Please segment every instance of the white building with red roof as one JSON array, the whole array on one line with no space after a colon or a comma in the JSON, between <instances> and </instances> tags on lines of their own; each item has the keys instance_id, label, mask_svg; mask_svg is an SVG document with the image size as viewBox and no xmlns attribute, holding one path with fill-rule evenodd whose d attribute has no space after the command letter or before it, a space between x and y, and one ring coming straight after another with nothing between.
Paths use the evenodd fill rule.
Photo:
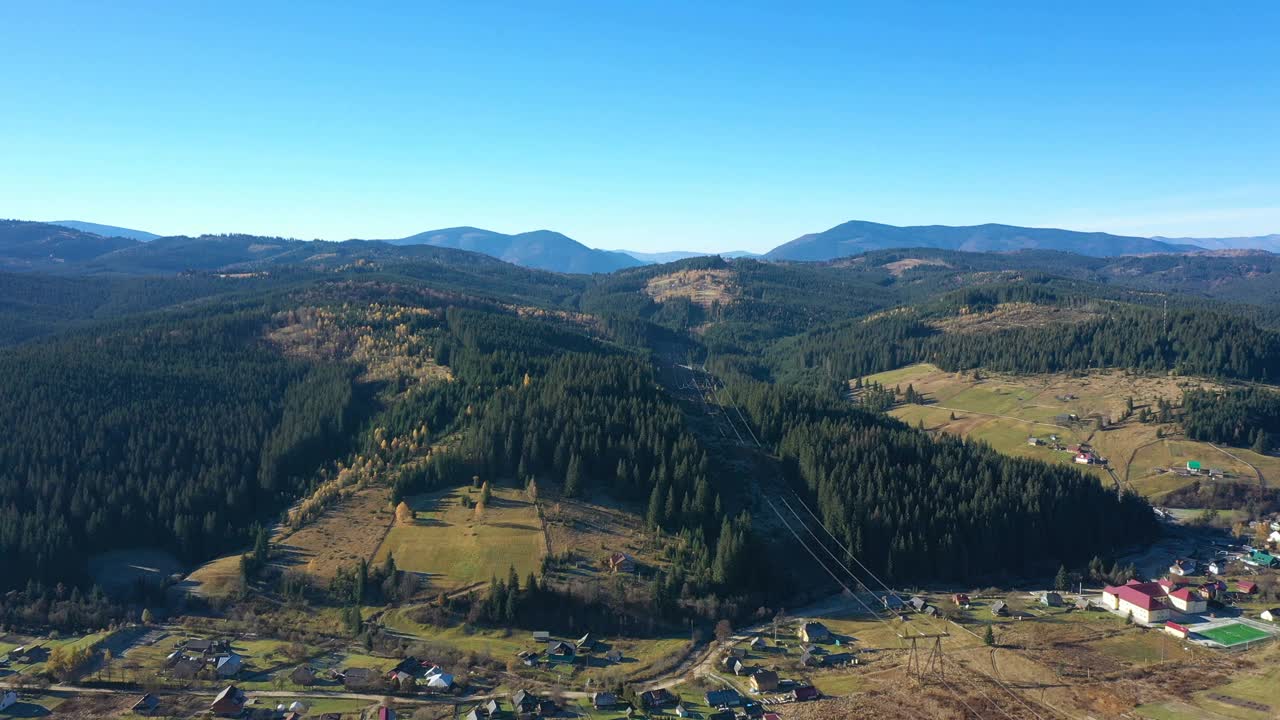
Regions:
<instances>
[{"instance_id":1,"label":"white building with red roof","mask_svg":"<svg viewBox=\"0 0 1280 720\"><path fill-rule=\"evenodd\" d=\"M1173 607L1183 613L1199 613L1207 611L1207 599L1195 589L1190 587L1181 587L1168 593L1168 598Z\"/></svg>"},{"instance_id":2,"label":"white building with red roof","mask_svg":"<svg viewBox=\"0 0 1280 720\"><path fill-rule=\"evenodd\" d=\"M1123 586L1109 586L1104 589L1102 597L1104 606L1125 615L1131 615L1135 621L1144 624L1164 622L1170 618L1171 610L1165 599L1165 588L1156 582L1141 583L1136 580L1131 580Z\"/></svg>"}]
</instances>

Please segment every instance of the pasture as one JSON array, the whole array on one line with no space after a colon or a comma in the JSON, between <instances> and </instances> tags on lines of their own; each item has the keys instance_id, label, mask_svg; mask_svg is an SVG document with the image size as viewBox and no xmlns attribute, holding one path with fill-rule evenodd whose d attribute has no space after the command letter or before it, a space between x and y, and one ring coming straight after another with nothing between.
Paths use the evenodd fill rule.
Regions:
<instances>
[{"instance_id":1,"label":"pasture","mask_svg":"<svg viewBox=\"0 0 1280 720\"><path fill-rule=\"evenodd\" d=\"M927 429L982 440L1003 454L1074 466L1109 484L1114 482L1103 466L1074 464L1074 453L1053 448L1054 443L1067 447L1089 442L1122 482L1155 501L1194 482L1257 482L1258 471L1280 477L1280 458L1261 456L1244 449L1220 447L1182 438L1175 423L1140 422L1137 416L1144 408L1154 412L1160 399L1176 401L1187 388L1219 388L1213 383L1195 378L1132 375L1119 371L1025 375L983 372L976 381L971 373L951 373L926 362L863 378L890 388L911 386L925 397L925 405L899 404L890 413L912 425L921 424ZM1173 469L1184 468L1189 459L1226 472L1226 478L1196 477L1176 474ZM1133 415L1124 419L1131 398ZM1031 437L1040 438L1042 445L1029 444ZM1097 429L1101 419L1105 429Z\"/></svg>"},{"instance_id":2,"label":"pasture","mask_svg":"<svg viewBox=\"0 0 1280 720\"><path fill-rule=\"evenodd\" d=\"M415 513L412 524L398 524L389 531L376 553L375 562L381 563L388 555L393 556L398 568L424 575L432 591L451 591L487 582L495 576L505 577L512 566L523 580L531 572L539 571L546 549L545 536L536 506L521 491L508 488L493 488L491 500L482 513L464 505L464 497L473 502L479 499L480 492L467 486L450 490L415 496L406 500Z\"/></svg>"}]
</instances>

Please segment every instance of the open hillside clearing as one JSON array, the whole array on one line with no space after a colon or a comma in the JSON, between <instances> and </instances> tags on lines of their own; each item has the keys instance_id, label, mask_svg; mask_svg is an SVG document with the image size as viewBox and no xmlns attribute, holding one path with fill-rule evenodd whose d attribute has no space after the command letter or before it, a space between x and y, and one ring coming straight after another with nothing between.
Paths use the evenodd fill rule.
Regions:
<instances>
[{"instance_id":1,"label":"open hillside clearing","mask_svg":"<svg viewBox=\"0 0 1280 720\"><path fill-rule=\"evenodd\" d=\"M545 536L536 506L522 491L509 488L493 488L489 503L480 511L476 506L481 494L480 490L466 486L407 498L406 502L415 514L411 524L396 524L387 534L373 560L380 563L390 554L399 569L418 573L426 578L431 591L449 591L487 582L494 577L505 577L512 566L521 578L539 570L547 550Z\"/></svg>"},{"instance_id":2,"label":"open hillside clearing","mask_svg":"<svg viewBox=\"0 0 1280 720\"><path fill-rule=\"evenodd\" d=\"M926 429L980 439L1002 453L1079 467L1110 484L1112 478L1100 464L1075 464L1075 454L1064 449L1088 442L1099 457L1106 459L1117 479L1158 503L1167 494L1197 481L1258 483L1258 474L1280 476L1280 459L1239 448L1225 448L1176 436L1175 423L1140 422L1137 416L1145 407L1154 413L1158 399L1177 401L1186 388L1220 389L1216 383L1193 378L1138 375L1115 371L1029 375L981 372L977 381L972 373L951 373L926 363L865 377L862 381L905 390L909 386L924 396L923 404L898 404L889 412L912 425L922 423ZM1225 477L1194 476L1184 473L1188 460L1223 471ZM1131 397L1134 409L1129 418L1124 418ZM1104 429L1096 427L1101 419Z\"/></svg>"}]
</instances>

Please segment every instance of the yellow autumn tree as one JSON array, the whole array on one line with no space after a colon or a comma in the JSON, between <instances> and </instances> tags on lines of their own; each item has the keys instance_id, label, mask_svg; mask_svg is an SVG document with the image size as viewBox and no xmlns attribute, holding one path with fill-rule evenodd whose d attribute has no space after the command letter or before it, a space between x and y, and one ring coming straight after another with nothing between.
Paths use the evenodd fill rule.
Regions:
<instances>
[{"instance_id":1,"label":"yellow autumn tree","mask_svg":"<svg viewBox=\"0 0 1280 720\"><path fill-rule=\"evenodd\" d=\"M414 523L416 517L414 512L403 500L395 507L395 515L398 522L403 525L409 525Z\"/></svg>"}]
</instances>

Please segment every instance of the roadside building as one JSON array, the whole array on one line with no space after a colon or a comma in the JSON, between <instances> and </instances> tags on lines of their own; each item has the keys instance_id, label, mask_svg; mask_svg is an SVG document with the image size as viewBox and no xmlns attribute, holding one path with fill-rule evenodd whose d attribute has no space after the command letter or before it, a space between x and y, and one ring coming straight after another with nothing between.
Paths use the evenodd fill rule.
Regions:
<instances>
[{"instance_id":1,"label":"roadside building","mask_svg":"<svg viewBox=\"0 0 1280 720\"><path fill-rule=\"evenodd\" d=\"M294 684L302 686L309 686L315 683L316 679L314 669L306 665L301 665L294 669L290 675L290 679Z\"/></svg>"},{"instance_id":2,"label":"roadside building","mask_svg":"<svg viewBox=\"0 0 1280 720\"><path fill-rule=\"evenodd\" d=\"M1190 630L1186 627L1172 621L1167 621L1164 627L1164 631L1181 639L1187 639L1190 634Z\"/></svg>"},{"instance_id":3,"label":"roadside building","mask_svg":"<svg viewBox=\"0 0 1280 720\"><path fill-rule=\"evenodd\" d=\"M340 672L340 678L346 690L366 690L379 689L382 685L382 678L379 672L370 668L352 667Z\"/></svg>"},{"instance_id":4,"label":"roadside building","mask_svg":"<svg viewBox=\"0 0 1280 720\"><path fill-rule=\"evenodd\" d=\"M1007 604L1003 601L996 601L991 604L990 609L993 616L1006 616L1008 613L1008 609Z\"/></svg>"},{"instance_id":5,"label":"roadside building","mask_svg":"<svg viewBox=\"0 0 1280 720\"><path fill-rule=\"evenodd\" d=\"M1251 581L1243 581L1243 580L1236 583L1235 591L1240 594L1251 595L1256 594L1258 589L1257 584Z\"/></svg>"},{"instance_id":6,"label":"roadside building","mask_svg":"<svg viewBox=\"0 0 1280 720\"><path fill-rule=\"evenodd\" d=\"M607 692L598 692L593 694L592 699L592 704L595 709L600 710L609 710L615 708L619 703L619 699L616 694Z\"/></svg>"},{"instance_id":7,"label":"roadside building","mask_svg":"<svg viewBox=\"0 0 1280 720\"><path fill-rule=\"evenodd\" d=\"M210 711L215 715L236 717L241 714L247 701L246 695L234 685L229 685L217 694L210 706Z\"/></svg>"}]
</instances>

